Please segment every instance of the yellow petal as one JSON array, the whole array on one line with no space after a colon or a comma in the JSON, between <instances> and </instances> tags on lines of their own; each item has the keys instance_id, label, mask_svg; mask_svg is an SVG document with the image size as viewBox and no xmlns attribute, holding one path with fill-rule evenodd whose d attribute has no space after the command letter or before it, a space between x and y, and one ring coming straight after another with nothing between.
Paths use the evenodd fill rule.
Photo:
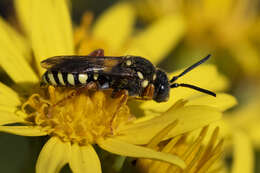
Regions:
<instances>
[{"instance_id":1,"label":"yellow petal","mask_svg":"<svg viewBox=\"0 0 260 173\"><path fill-rule=\"evenodd\" d=\"M197 6L201 12L201 14L202 14L208 18L209 18L213 21L225 20L230 14L231 10L233 10L234 7L233 0L217 0L219 1L211 0L205 0L201 2L204 4L199 4L201 5Z\"/></svg>"},{"instance_id":2,"label":"yellow petal","mask_svg":"<svg viewBox=\"0 0 260 173\"><path fill-rule=\"evenodd\" d=\"M254 45L253 45L246 40L242 40L240 43L240 40L237 44L231 45L230 44L230 49L233 56L241 66L244 70L242 71L246 73L249 75L253 75L254 73L256 76L259 71L260 62L258 48ZM244 58L247 57L249 58Z\"/></svg>"},{"instance_id":3,"label":"yellow petal","mask_svg":"<svg viewBox=\"0 0 260 173\"><path fill-rule=\"evenodd\" d=\"M23 25L28 33L31 39L33 49L37 60L36 62L41 72L42 70L39 65L42 60L52 56L74 54L73 46L72 27L71 23L68 9L67 5L67 1L61 0L50 0L40 1L30 0L25 3L22 1L17 0L16 5L19 13L19 17L22 18ZM30 16L30 19L27 17ZM31 29L26 28L30 27Z\"/></svg>"},{"instance_id":4,"label":"yellow petal","mask_svg":"<svg viewBox=\"0 0 260 173\"><path fill-rule=\"evenodd\" d=\"M230 171L227 166L224 159L217 159L219 160L215 160L217 161L210 167L209 172L213 172L217 170L217 173L230 173Z\"/></svg>"},{"instance_id":5,"label":"yellow petal","mask_svg":"<svg viewBox=\"0 0 260 173\"><path fill-rule=\"evenodd\" d=\"M154 136L171 123L176 120L178 120L178 124L173 130L169 132L168 137L173 137L178 135L207 125L220 119L222 114L214 108L206 106L188 106L178 109L174 108L170 109L162 115L149 120L134 124L126 125L122 126L118 128L118 133L121 135L116 138L133 144L145 144L149 142Z\"/></svg>"},{"instance_id":6,"label":"yellow petal","mask_svg":"<svg viewBox=\"0 0 260 173\"><path fill-rule=\"evenodd\" d=\"M99 18L94 26L93 31L93 35L94 37L104 41L111 46L112 49L116 50L123 46L123 45L128 37L132 32L135 19L134 9L132 8L130 4L126 3L119 3L108 10L100 17Z\"/></svg>"},{"instance_id":7,"label":"yellow petal","mask_svg":"<svg viewBox=\"0 0 260 173\"><path fill-rule=\"evenodd\" d=\"M62 142L59 138L55 137L52 137L44 146L38 158L36 165L36 173L58 173L60 170L68 161L70 153L70 144L67 142Z\"/></svg>"},{"instance_id":8,"label":"yellow petal","mask_svg":"<svg viewBox=\"0 0 260 173\"><path fill-rule=\"evenodd\" d=\"M20 35L13 30L1 17L0 19L0 52L1 50L0 58L0 62L1 66L15 82L35 82L39 81L36 75L24 57L25 53L24 51L25 47L24 48L20 45L22 44L22 40ZM18 41L16 44L14 41ZM24 47L25 45L27 43L24 43ZM20 42L17 40L20 40L21 42Z\"/></svg>"},{"instance_id":9,"label":"yellow petal","mask_svg":"<svg viewBox=\"0 0 260 173\"><path fill-rule=\"evenodd\" d=\"M19 99L19 97L17 93L7 86L3 84L0 81L0 105L3 105L14 106L12 107L20 105L21 103Z\"/></svg>"},{"instance_id":10,"label":"yellow petal","mask_svg":"<svg viewBox=\"0 0 260 173\"><path fill-rule=\"evenodd\" d=\"M31 126L0 126L0 131L3 132L9 133L22 136L44 136L48 134L41 129L42 128Z\"/></svg>"},{"instance_id":11,"label":"yellow petal","mask_svg":"<svg viewBox=\"0 0 260 173\"><path fill-rule=\"evenodd\" d=\"M186 105L204 105L214 107L220 110L220 111L224 111L236 105L237 104L237 100L233 96L223 93L217 93L217 97L214 97L207 95L202 96L194 98L189 100Z\"/></svg>"},{"instance_id":12,"label":"yellow petal","mask_svg":"<svg viewBox=\"0 0 260 173\"><path fill-rule=\"evenodd\" d=\"M31 33L32 29L31 24L31 18L32 16L30 14L32 6L32 1L30 0L24 0L22 1L18 0L14 0L14 4L15 8L18 18L21 23L23 28L26 32L27 34Z\"/></svg>"},{"instance_id":13,"label":"yellow petal","mask_svg":"<svg viewBox=\"0 0 260 173\"><path fill-rule=\"evenodd\" d=\"M17 106L13 106L0 104L0 111L8 112L15 113L13 112L17 111Z\"/></svg>"},{"instance_id":14,"label":"yellow petal","mask_svg":"<svg viewBox=\"0 0 260 173\"><path fill-rule=\"evenodd\" d=\"M227 116L224 116L224 120L229 124L232 124L232 128L234 128L234 127L243 129L247 135L248 135L254 146L254 147L259 149L260 147L260 132L259 134L260 129L259 122L260 122L259 111L259 107L260 103L259 98L259 94L256 92L255 96L250 99L247 103L241 106L237 109L231 113Z\"/></svg>"},{"instance_id":15,"label":"yellow petal","mask_svg":"<svg viewBox=\"0 0 260 173\"><path fill-rule=\"evenodd\" d=\"M229 123L228 123L222 119L221 120L214 122L210 123L210 124L207 130L207 134L218 134L216 135L218 139L217 139L219 142L219 139L225 139L230 138L232 132L232 128L231 128ZM191 140L197 137L200 133L202 129L202 128L194 130L190 133L189 134ZM210 141L212 137L212 135L206 135L202 142L205 145L207 145ZM229 145L230 144L230 140L225 140L225 145ZM217 130L215 129L219 129L217 133L215 132L213 132Z\"/></svg>"},{"instance_id":16,"label":"yellow petal","mask_svg":"<svg viewBox=\"0 0 260 173\"><path fill-rule=\"evenodd\" d=\"M76 143L72 145L71 152L70 161L69 163L71 168L73 172L78 173L92 173L90 172L97 173L101 173L101 167L99 159L94 149L91 145L84 146L80 146Z\"/></svg>"},{"instance_id":17,"label":"yellow petal","mask_svg":"<svg viewBox=\"0 0 260 173\"><path fill-rule=\"evenodd\" d=\"M232 166L232 173L253 173L254 171L254 153L253 148L250 141L246 135L242 132L240 132L236 131L236 132L234 135L233 143L234 149L234 160Z\"/></svg>"},{"instance_id":18,"label":"yellow petal","mask_svg":"<svg viewBox=\"0 0 260 173\"><path fill-rule=\"evenodd\" d=\"M141 56L143 56L152 62L152 63L157 64L168 54L170 50L174 48L183 35L185 30L185 25L182 17L174 15L170 15L161 19L155 23L153 24L143 32L139 33L138 35L134 37L128 48L127 53L127 54L131 54Z\"/></svg>"},{"instance_id":19,"label":"yellow petal","mask_svg":"<svg viewBox=\"0 0 260 173\"><path fill-rule=\"evenodd\" d=\"M15 47L17 52L18 51L22 53L20 54L29 62L30 62L32 57L31 54L31 48L29 42L25 37L21 35L8 24L5 22L4 21L2 27L4 27L3 29L7 32L12 42L13 47Z\"/></svg>"},{"instance_id":20,"label":"yellow petal","mask_svg":"<svg viewBox=\"0 0 260 173\"><path fill-rule=\"evenodd\" d=\"M225 89L228 85L228 83L225 77L224 77L218 73L216 67L212 65L201 65L193 70L182 77L176 82L181 83L186 83L195 85L209 90L216 91ZM179 87L181 88L177 88L171 89L170 93L170 97L168 101L162 103L158 103L154 101L147 101L143 103L140 107L144 110L147 115L160 115L160 113L164 112L170 108L177 100L184 99L188 99L189 97L193 97L202 95L206 95L204 94L199 92L188 88ZM170 80L173 76L175 76L180 73L184 70L179 70L179 71L173 73L169 75Z\"/></svg>"},{"instance_id":21,"label":"yellow petal","mask_svg":"<svg viewBox=\"0 0 260 173\"><path fill-rule=\"evenodd\" d=\"M15 113L11 112L4 111L0 110L0 125L2 125L14 123L20 123L25 121L23 119L18 117Z\"/></svg>"},{"instance_id":22,"label":"yellow petal","mask_svg":"<svg viewBox=\"0 0 260 173\"><path fill-rule=\"evenodd\" d=\"M107 139L98 141L98 145L105 150L115 154L132 157L139 158L143 158L154 159L158 160L165 161L178 166L182 168L182 169L186 167L186 166L183 160L182 160L178 157L172 154L165 153L156 151L145 147L135 145L125 142L115 139L109 138Z\"/></svg>"}]
</instances>

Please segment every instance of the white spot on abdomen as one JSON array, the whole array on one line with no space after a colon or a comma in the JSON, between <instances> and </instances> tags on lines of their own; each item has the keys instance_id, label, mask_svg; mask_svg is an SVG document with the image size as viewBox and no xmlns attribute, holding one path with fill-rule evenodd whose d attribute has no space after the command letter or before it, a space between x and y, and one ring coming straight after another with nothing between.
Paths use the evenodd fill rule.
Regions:
<instances>
[{"instance_id":1,"label":"white spot on abdomen","mask_svg":"<svg viewBox=\"0 0 260 173\"><path fill-rule=\"evenodd\" d=\"M58 77L60 84L64 86L65 84L64 80L63 79L62 73L60 72L58 72Z\"/></svg>"},{"instance_id":2,"label":"white spot on abdomen","mask_svg":"<svg viewBox=\"0 0 260 173\"><path fill-rule=\"evenodd\" d=\"M86 74L79 74L78 77L79 82L82 84L86 84L87 83L88 75Z\"/></svg>"},{"instance_id":3,"label":"white spot on abdomen","mask_svg":"<svg viewBox=\"0 0 260 173\"><path fill-rule=\"evenodd\" d=\"M57 84L54 78L53 73L49 71L48 74L48 76L50 84L54 85L58 85Z\"/></svg>"},{"instance_id":4,"label":"white spot on abdomen","mask_svg":"<svg viewBox=\"0 0 260 173\"><path fill-rule=\"evenodd\" d=\"M69 73L67 76L67 80L70 85L75 85L75 82L73 74Z\"/></svg>"},{"instance_id":5,"label":"white spot on abdomen","mask_svg":"<svg viewBox=\"0 0 260 173\"><path fill-rule=\"evenodd\" d=\"M96 73L95 72L93 76L94 80L97 80L99 75Z\"/></svg>"}]
</instances>

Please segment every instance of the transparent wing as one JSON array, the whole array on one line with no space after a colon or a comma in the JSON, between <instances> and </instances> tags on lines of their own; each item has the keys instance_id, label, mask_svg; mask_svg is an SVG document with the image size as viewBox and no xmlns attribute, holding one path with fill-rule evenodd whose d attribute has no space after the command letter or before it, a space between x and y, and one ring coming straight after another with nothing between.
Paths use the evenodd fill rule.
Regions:
<instances>
[{"instance_id":1,"label":"transparent wing","mask_svg":"<svg viewBox=\"0 0 260 173\"><path fill-rule=\"evenodd\" d=\"M124 61L124 57L111 57L105 56L101 57L101 56L97 57L93 56L56 56L47 59L41 62L41 66L46 69L52 71L58 71L70 73L82 73L89 72L93 71L110 75L117 75L121 76L123 75L127 76L131 76L131 70L121 68L120 65ZM119 69L114 69L117 68Z\"/></svg>"}]
</instances>

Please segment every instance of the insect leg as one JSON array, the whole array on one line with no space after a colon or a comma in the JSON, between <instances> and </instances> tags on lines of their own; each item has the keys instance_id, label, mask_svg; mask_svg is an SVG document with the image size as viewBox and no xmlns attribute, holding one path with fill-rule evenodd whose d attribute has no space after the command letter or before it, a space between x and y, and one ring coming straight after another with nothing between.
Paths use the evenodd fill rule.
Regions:
<instances>
[{"instance_id":1,"label":"insect leg","mask_svg":"<svg viewBox=\"0 0 260 173\"><path fill-rule=\"evenodd\" d=\"M112 92L111 97L114 98L118 98L122 96L123 95L129 96L128 95L128 91L125 89L114 89Z\"/></svg>"},{"instance_id":2,"label":"insect leg","mask_svg":"<svg viewBox=\"0 0 260 173\"><path fill-rule=\"evenodd\" d=\"M86 89L91 90L98 90L98 88L99 88L97 83L93 81L89 82L85 87Z\"/></svg>"},{"instance_id":3,"label":"insect leg","mask_svg":"<svg viewBox=\"0 0 260 173\"><path fill-rule=\"evenodd\" d=\"M104 50L102 49L98 49L96 50L95 50L88 55L89 56L91 56L95 57L102 56L103 58L104 54Z\"/></svg>"},{"instance_id":4,"label":"insect leg","mask_svg":"<svg viewBox=\"0 0 260 173\"><path fill-rule=\"evenodd\" d=\"M55 106L63 104L66 100L73 98L75 96L81 92L78 90L79 91L73 90L69 92L68 95L54 104L53 107L55 107Z\"/></svg>"},{"instance_id":5,"label":"insect leg","mask_svg":"<svg viewBox=\"0 0 260 173\"><path fill-rule=\"evenodd\" d=\"M120 96L120 101L118 105L117 106L116 110L113 115L110 122L111 133L113 134L114 133L113 130L113 123L116 119L116 116L120 108L124 104L127 102L128 95L128 91L124 89L122 90L113 90L111 97L114 98L119 98Z\"/></svg>"},{"instance_id":6,"label":"insect leg","mask_svg":"<svg viewBox=\"0 0 260 173\"><path fill-rule=\"evenodd\" d=\"M147 100L149 100L153 98L154 90L154 85L153 84L149 84L144 90L142 94L142 99Z\"/></svg>"},{"instance_id":7,"label":"insect leg","mask_svg":"<svg viewBox=\"0 0 260 173\"><path fill-rule=\"evenodd\" d=\"M65 97L61 100L54 104L54 106L62 104L63 102L74 97L75 96L79 94L86 88L88 90L98 90L98 84L95 82L92 81L88 83L85 87L79 88L77 90L73 90Z\"/></svg>"}]
</instances>

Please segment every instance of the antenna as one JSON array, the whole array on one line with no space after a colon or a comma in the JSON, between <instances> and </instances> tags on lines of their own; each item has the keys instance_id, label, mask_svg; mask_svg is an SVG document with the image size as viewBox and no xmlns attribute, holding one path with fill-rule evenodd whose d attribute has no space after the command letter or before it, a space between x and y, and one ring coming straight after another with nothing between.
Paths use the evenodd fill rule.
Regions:
<instances>
[{"instance_id":1,"label":"antenna","mask_svg":"<svg viewBox=\"0 0 260 173\"><path fill-rule=\"evenodd\" d=\"M175 81L180 77L181 77L196 67L203 63L209 59L211 55L210 54L208 55L207 56L196 63L192 65L186 69L180 74L178 76L174 76L170 81L170 83L174 82Z\"/></svg>"},{"instance_id":2,"label":"antenna","mask_svg":"<svg viewBox=\"0 0 260 173\"><path fill-rule=\"evenodd\" d=\"M212 96L216 97L216 94L213 92L199 87L192 85L183 83L177 84L179 83L175 83L169 86L172 88L183 87L184 87L193 89L207 94Z\"/></svg>"},{"instance_id":3,"label":"antenna","mask_svg":"<svg viewBox=\"0 0 260 173\"><path fill-rule=\"evenodd\" d=\"M213 92L196 86L188 84L183 83L177 84L179 83L173 83L175 81L179 78L181 77L196 67L203 63L209 59L211 55L210 54L208 55L207 56L196 63L192 65L186 69L180 74L176 76L173 77L170 81L171 85L170 86L171 88L184 87L193 89L206 94L216 97L216 94Z\"/></svg>"}]
</instances>

